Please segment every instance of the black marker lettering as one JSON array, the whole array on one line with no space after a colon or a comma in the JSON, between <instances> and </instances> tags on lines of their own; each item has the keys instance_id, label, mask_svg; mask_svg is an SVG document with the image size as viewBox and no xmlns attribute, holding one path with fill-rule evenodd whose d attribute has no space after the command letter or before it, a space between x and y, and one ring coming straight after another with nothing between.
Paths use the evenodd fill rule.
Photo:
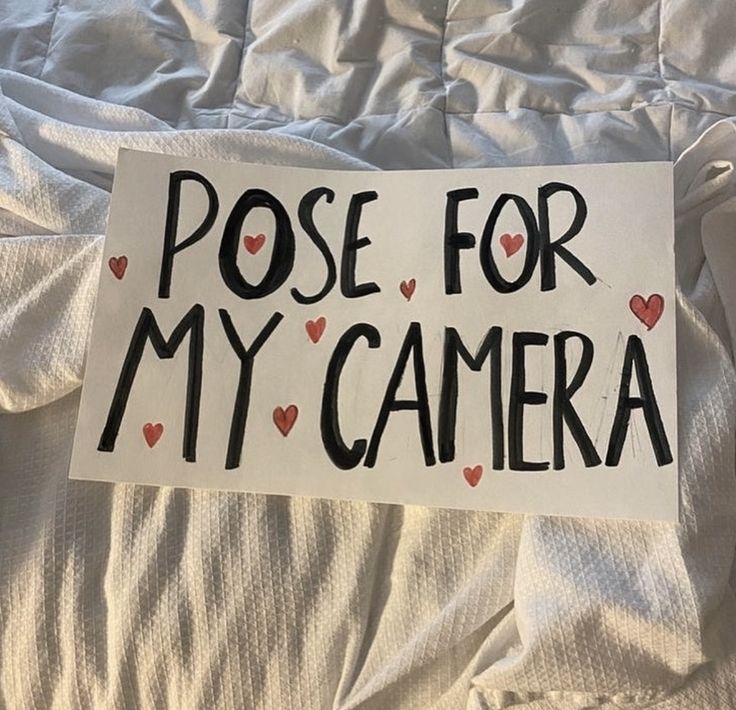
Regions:
<instances>
[{"instance_id":1,"label":"black marker lettering","mask_svg":"<svg viewBox=\"0 0 736 710\"><path fill-rule=\"evenodd\" d=\"M587 284L592 285L597 279L587 267L563 245L568 242L581 231L587 216L587 207L584 199L580 192L573 187L563 183L552 182L540 187L538 193L538 200L540 251L541 291L553 290L556 286L555 256L559 256L577 273L582 277ZM569 192L573 197L575 202L576 210L572 223L566 232L554 242L550 242L549 201L550 197L559 192Z\"/></svg>"},{"instance_id":2,"label":"black marker lettering","mask_svg":"<svg viewBox=\"0 0 736 710\"><path fill-rule=\"evenodd\" d=\"M125 357L108 415L97 449L103 452L113 452L131 389L144 351L148 339L160 359L172 359L185 336L189 332L189 353L183 443L183 456L186 461L192 462L196 461L196 449L202 374L202 362L204 343L204 307L196 303L176 326L168 340L164 339L152 311L148 308L143 308L133 333L129 347Z\"/></svg>"},{"instance_id":3,"label":"black marker lettering","mask_svg":"<svg viewBox=\"0 0 736 710\"><path fill-rule=\"evenodd\" d=\"M219 206L218 196L214 187L208 180L198 173L186 170L170 173L163 248L158 293L159 298L169 298L172 275L173 259L175 254L200 240L211 228L215 221ZM200 224L191 235L176 245L176 236L178 225L182 181L191 180L202 185L205 189L208 199L208 206L206 215Z\"/></svg>"},{"instance_id":4,"label":"black marker lettering","mask_svg":"<svg viewBox=\"0 0 736 710\"><path fill-rule=\"evenodd\" d=\"M327 269L327 275L322 289L317 293L311 296L305 296L296 288L291 288L291 293L296 302L305 305L314 304L321 300L334 286L337 278L335 261L326 242L314 224L313 213L316 203L324 196L329 204L333 202L335 195L334 191L325 187L320 187L312 190L305 195L299 203L298 212L299 221L302 227L324 258Z\"/></svg>"},{"instance_id":5,"label":"black marker lettering","mask_svg":"<svg viewBox=\"0 0 736 710\"><path fill-rule=\"evenodd\" d=\"M540 471L549 469L549 462L529 462L524 460L523 447L523 409L525 405L540 405L547 402L547 393L526 390L525 355L525 346L543 346L547 344L548 338L547 334L523 331L514 333L512 343L512 364L509 415L509 466L511 470L526 471Z\"/></svg>"},{"instance_id":6,"label":"black marker lettering","mask_svg":"<svg viewBox=\"0 0 736 710\"><path fill-rule=\"evenodd\" d=\"M475 246L476 240L474 235L468 232L458 232L458 206L461 201L472 199L477 199L479 194L475 187L448 191L447 196L445 215L444 244L444 259L445 291L446 295L461 293L460 265L459 250L464 249L471 249Z\"/></svg>"},{"instance_id":7,"label":"black marker lettering","mask_svg":"<svg viewBox=\"0 0 736 710\"><path fill-rule=\"evenodd\" d=\"M370 468L375 465L381 438L385 430L391 412L408 410L417 411L420 436L426 467L436 464L433 448L430 415L423 350L421 326L418 322L412 322L409 327L388 384L367 452L364 465ZM417 398L413 400L396 400L397 391L402 381L410 355L413 356L414 379Z\"/></svg>"},{"instance_id":8,"label":"black marker lettering","mask_svg":"<svg viewBox=\"0 0 736 710\"><path fill-rule=\"evenodd\" d=\"M538 229L534 212L524 198L514 194L502 194L495 202L486 222L480 244L480 261L485 276L490 285L500 293L509 293L517 291L526 285L532 276L537 261L539 249ZM509 282L501 276L495 261L491 247L492 240L498 219L504 207L510 200L514 203L524 223L526 232L526 249L524 265L520 274L515 281Z\"/></svg>"},{"instance_id":9,"label":"black marker lettering","mask_svg":"<svg viewBox=\"0 0 736 710\"><path fill-rule=\"evenodd\" d=\"M489 330L479 346L474 358L466 348L456 330L450 326L445 329L445 337L442 368L438 426L438 453L440 462L449 462L455 459L455 440L458 387L458 355L469 368L476 372L481 371L484 362L490 355L490 409L493 457L493 469L502 470L504 462L504 451L501 390L501 351L502 329L496 325Z\"/></svg>"},{"instance_id":10,"label":"black marker lettering","mask_svg":"<svg viewBox=\"0 0 736 710\"><path fill-rule=\"evenodd\" d=\"M340 469L347 470L356 467L365 453L368 442L364 439L358 439L348 448L341 435L338 416L338 400L340 377L347 358L357 340L362 337L366 339L369 349L379 348L381 342L380 333L374 326L367 323L359 323L350 327L341 337L336 346L329 363L325 377L320 420L321 437L325 449L332 462Z\"/></svg>"},{"instance_id":11,"label":"black marker lettering","mask_svg":"<svg viewBox=\"0 0 736 710\"><path fill-rule=\"evenodd\" d=\"M374 191L366 191L352 195L349 206L345 229L341 268L340 283L342 295L347 298L356 298L380 291L380 287L374 282L368 282L356 285L356 276L357 250L370 245L372 241L367 237L358 237L359 223L363 205L378 199L378 194Z\"/></svg>"},{"instance_id":12,"label":"black marker lettering","mask_svg":"<svg viewBox=\"0 0 736 710\"><path fill-rule=\"evenodd\" d=\"M295 239L289 216L280 201L269 193L261 189L252 189L247 191L238 199L226 221L219 250L219 264L220 272L227 287L242 299L258 299L271 294L283 284L290 274L293 267L295 255ZM271 211L275 220L274 245L268 270L259 284L252 285L246 281L237 265L237 256L241 240L242 223L253 208L265 208Z\"/></svg>"},{"instance_id":13,"label":"black marker lettering","mask_svg":"<svg viewBox=\"0 0 736 710\"><path fill-rule=\"evenodd\" d=\"M587 432L572 404L571 399L582 385L591 367L594 355L594 345L590 338L579 332L563 331L554 335L555 369L555 379L553 399L553 465L555 470L563 469L565 465L563 430L563 422L567 425L579 449L586 467L593 467L599 465L601 461ZM582 345L581 360L568 386L567 380L566 342L573 338L578 339Z\"/></svg>"},{"instance_id":14,"label":"black marker lettering","mask_svg":"<svg viewBox=\"0 0 736 710\"><path fill-rule=\"evenodd\" d=\"M654 392L645 351L641 338L632 334L628 339L624 357L617 406L605 461L606 466L617 466L620 460L627 433L631 413L633 409L642 408L658 467L673 462L672 455ZM634 367L635 366L640 397L630 397L630 386Z\"/></svg>"},{"instance_id":15,"label":"black marker lettering","mask_svg":"<svg viewBox=\"0 0 736 710\"><path fill-rule=\"evenodd\" d=\"M219 314L224 331L231 347L240 360L240 373L234 405L227 450L225 469L237 468L240 464L248 412L254 362L254 358L283 318L282 314L278 312L274 313L255 339L250 347L246 349L234 326L227 310L219 309Z\"/></svg>"}]
</instances>

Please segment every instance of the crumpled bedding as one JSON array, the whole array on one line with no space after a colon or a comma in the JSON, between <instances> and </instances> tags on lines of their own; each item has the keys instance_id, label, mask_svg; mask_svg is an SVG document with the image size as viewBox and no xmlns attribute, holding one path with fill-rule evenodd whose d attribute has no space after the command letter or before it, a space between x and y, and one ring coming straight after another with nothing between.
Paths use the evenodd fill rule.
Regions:
<instances>
[{"instance_id":1,"label":"crumpled bedding","mask_svg":"<svg viewBox=\"0 0 736 710\"><path fill-rule=\"evenodd\" d=\"M736 537L734 310L736 292L718 256L732 252L736 181L736 49L725 29L736 19L736 6L726 0L600 3L594 0L435 1L195 0L150 4L139 0L0 0L0 562L0 706L12 708L415 708L584 707L731 708L736 706L736 636L732 567ZM119 146L199 156L315 167L384 169L677 159L676 171L681 484L682 524L551 518L72 481L66 475L116 154Z\"/></svg>"}]
</instances>

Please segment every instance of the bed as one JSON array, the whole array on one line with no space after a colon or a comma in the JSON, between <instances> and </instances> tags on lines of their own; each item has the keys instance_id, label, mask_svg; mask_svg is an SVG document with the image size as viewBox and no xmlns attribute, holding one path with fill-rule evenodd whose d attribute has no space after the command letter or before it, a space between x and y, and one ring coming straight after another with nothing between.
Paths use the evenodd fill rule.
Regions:
<instances>
[{"instance_id":1,"label":"bed","mask_svg":"<svg viewBox=\"0 0 736 710\"><path fill-rule=\"evenodd\" d=\"M507 708L659 707L664 708L736 708L736 612L733 594L736 533L734 317L733 252L736 85L736 5L726 0L645 0L608 3L595 0L250 0L107 0L0 0L0 708ZM464 512L426 508L71 481L66 478L116 155L119 147L306 167L404 169L662 160L675 160L682 523L668 524Z\"/></svg>"}]
</instances>

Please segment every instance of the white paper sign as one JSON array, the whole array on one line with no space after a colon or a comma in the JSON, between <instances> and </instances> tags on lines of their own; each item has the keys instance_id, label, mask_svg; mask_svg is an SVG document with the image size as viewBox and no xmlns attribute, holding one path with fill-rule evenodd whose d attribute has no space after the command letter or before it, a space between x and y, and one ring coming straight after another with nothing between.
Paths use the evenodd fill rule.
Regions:
<instances>
[{"instance_id":1,"label":"white paper sign","mask_svg":"<svg viewBox=\"0 0 736 710\"><path fill-rule=\"evenodd\" d=\"M678 500L672 169L669 163L622 164L495 169L376 172L325 171L172 157L124 150L119 158L70 474L73 478L532 513L677 520Z\"/></svg>"}]
</instances>

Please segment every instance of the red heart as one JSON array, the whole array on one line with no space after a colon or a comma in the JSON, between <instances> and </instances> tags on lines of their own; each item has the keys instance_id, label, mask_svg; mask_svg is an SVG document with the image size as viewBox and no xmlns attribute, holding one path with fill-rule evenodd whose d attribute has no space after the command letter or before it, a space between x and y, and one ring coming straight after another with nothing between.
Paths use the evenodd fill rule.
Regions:
<instances>
[{"instance_id":1,"label":"red heart","mask_svg":"<svg viewBox=\"0 0 736 710\"><path fill-rule=\"evenodd\" d=\"M400 290L402 294L403 294L407 301L410 301L412 297L416 287L416 280L413 278L408 281L403 280L400 285Z\"/></svg>"},{"instance_id":2,"label":"red heart","mask_svg":"<svg viewBox=\"0 0 736 710\"><path fill-rule=\"evenodd\" d=\"M244 235L244 245L246 249L249 253L254 255L262 248L265 243L266 239L265 235L261 233L255 236L249 235Z\"/></svg>"},{"instance_id":3,"label":"red heart","mask_svg":"<svg viewBox=\"0 0 736 710\"><path fill-rule=\"evenodd\" d=\"M653 294L645 301L641 295L637 294L630 299L629 306L633 314L650 330L654 327L662 315L664 308L664 298L659 294Z\"/></svg>"},{"instance_id":4,"label":"red heart","mask_svg":"<svg viewBox=\"0 0 736 710\"><path fill-rule=\"evenodd\" d=\"M309 337L313 343L317 343L320 339L326 327L326 319L324 316L320 316L317 320L308 320L305 324L305 328Z\"/></svg>"},{"instance_id":5,"label":"red heart","mask_svg":"<svg viewBox=\"0 0 736 710\"><path fill-rule=\"evenodd\" d=\"M507 258L513 255L521 249L524 243L524 236L519 233L512 235L508 233L504 233L500 238L500 243L506 254Z\"/></svg>"},{"instance_id":6,"label":"red heart","mask_svg":"<svg viewBox=\"0 0 736 710\"><path fill-rule=\"evenodd\" d=\"M163 434L164 427L162 423L153 424L149 422L144 425L142 430L145 439L149 447L153 448Z\"/></svg>"},{"instance_id":7,"label":"red heart","mask_svg":"<svg viewBox=\"0 0 736 710\"><path fill-rule=\"evenodd\" d=\"M467 466L463 469L463 473L464 477L467 482L471 487L475 487L479 482L483 474L483 469L482 465L476 465L475 467L471 467Z\"/></svg>"},{"instance_id":8,"label":"red heart","mask_svg":"<svg viewBox=\"0 0 736 710\"><path fill-rule=\"evenodd\" d=\"M288 435L292 428L298 416L298 407L294 404L287 406L286 410L279 406L274 409L273 414L273 422L285 438Z\"/></svg>"},{"instance_id":9,"label":"red heart","mask_svg":"<svg viewBox=\"0 0 736 710\"><path fill-rule=\"evenodd\" d=\"M128 263L127 257L123 255L119 257L111 257L108 261L109 268L118 280L122 279L125 273Z\"/></svg>"}]
</instances>

